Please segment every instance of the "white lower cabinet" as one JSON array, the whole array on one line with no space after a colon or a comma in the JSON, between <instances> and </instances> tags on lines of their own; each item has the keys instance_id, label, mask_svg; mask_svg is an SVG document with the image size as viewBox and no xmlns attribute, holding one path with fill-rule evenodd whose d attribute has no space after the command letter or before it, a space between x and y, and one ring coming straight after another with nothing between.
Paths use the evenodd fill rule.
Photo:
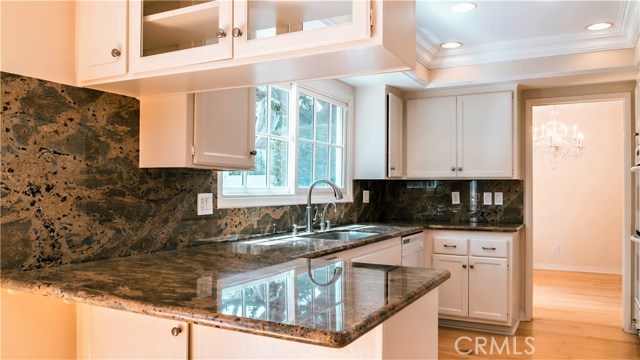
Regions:
<instances>
[{"instance_id":1,"label":"white lower cabinet","mask_svg":"<svg viewBox=\"0 0 640 360\"><path fill-rule=\"evenodd\" d=\"M188 359L189 323L90 305L78 305L78 358L87 359Z\"/></svg>"},{"instance_id":2,"label":"white lower cabinet","mask_svg":"<svg viewBox=\"0 0 640 360\"><path fill-rule=\"evenodd\" d=\"M486 258L470 256L468 259L469 263L468 270L468 292L469 302L468 315L470 318L491 320L491 321L504 322L508 320L508 274L507 259Z\"/></svg>"},{"instance_id":3,"label":"white lower cabinet","mask_svg":"<svg viewBox=\"0 0 640 360\"><path fill-rule=\"evenodd\" d=\"M519 321L519 274L517 261L519 248L518 241L520 233L504 233L430 230L425 232L429 241L433 241L432 268L449 270L452 277L439 287L439 319L459 321L445 324L458 325L462 322L485 323L509 328L493 328L497 331L513 332Z\"/></svg>"},{"instance_id":4,"label":"white lower cabinet","mask_svg":"<svg viewBox=\"0 0 640 360\"><path fill-rule=\"evenodd\" d=\"M466 317L468 314L468 271L467 273L468 260L467 256L443 255L433 254L433 268L448 270L451 274L451 278L441 285L439 293L439 314Z\"/></svg>"},{"instance_id":5,"label":"white lower cabinet","mask_svg":"<svg viewBox=\"0 0 640 360\"><path fill-rule=\"evenodd\" d=\"M336 259L349 260L353 262L384 265L400 266L402 262L402 252L401 237L396 237L394 238L347 250L324 257L326 259Z\"/></svg>"}]
</instances>

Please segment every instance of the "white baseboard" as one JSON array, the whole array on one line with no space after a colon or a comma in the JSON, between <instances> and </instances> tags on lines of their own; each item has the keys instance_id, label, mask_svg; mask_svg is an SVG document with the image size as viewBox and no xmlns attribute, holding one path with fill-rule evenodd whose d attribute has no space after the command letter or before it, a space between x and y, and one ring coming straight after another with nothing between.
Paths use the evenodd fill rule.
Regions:
<instances>
[{"instance_id":1,"label":"white baseboard","mask_svg":"<svg viewBox=\"0 0 640 360\"><path fill-rule=\"evenodd\" d=\"M540 263L533 263L533 269L550 270L572 271L579 272L600 273L609 274L613 274L622 275L622 267L609 267L587 266L568 265L562 264Z\"/></svg>"}]
</instances>

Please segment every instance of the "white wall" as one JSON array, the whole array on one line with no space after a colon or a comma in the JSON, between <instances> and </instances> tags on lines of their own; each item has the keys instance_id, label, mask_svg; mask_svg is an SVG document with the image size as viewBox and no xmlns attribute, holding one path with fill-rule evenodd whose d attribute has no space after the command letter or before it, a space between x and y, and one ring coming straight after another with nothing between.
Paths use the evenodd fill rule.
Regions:
<instances>
[{"instance_id":1,"label":"white wall","mask_svg":"<svg viewBox=\"0 0 640 360\"><path fill-rule=\"evenodd\" d=\"M585 136L584 158L577 160L561 161L554 170L550 162L543 162L534 155L533 170L533 253L534 268L545 268L584 271L622 273L622 241L624 173L623 162L623 101L607 101L586 103L558 105L560 112L558 118L571 127L576 123ZM549 120L552 106L538 106L533 108L533 127ZM560 245L559 255L553 255L552 248L554 244Z\"/></svg>"},{"instance_id":2,"label":"white wall","mask_svg":"<svg viewBox=\"0 0 640 360\"><path fill-rule=\"evenodd\" d=\"M1 0L0 5L0 42L1 46L0 71L8 72L75 86L75 2L70 0L64 1L29 1Z\"/></svg>"}]
</instances>

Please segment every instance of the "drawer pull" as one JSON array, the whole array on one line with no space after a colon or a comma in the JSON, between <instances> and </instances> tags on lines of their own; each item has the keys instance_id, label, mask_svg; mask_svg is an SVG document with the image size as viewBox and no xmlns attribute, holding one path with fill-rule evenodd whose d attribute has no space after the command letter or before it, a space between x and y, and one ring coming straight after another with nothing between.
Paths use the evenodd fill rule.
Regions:
<instances>
[{"instance_id":1,"label":"drawer pull","mask_svg":"<svg viewBox=\"0 0 640 360\"><path fill-rule=\"evenodd\" d=\"M447 248L457 248L457 245L446 245L445 243L444 247Z\"/></svg>"},{"instance_id":2,"label":"drawer pull","mask_svg":"<svg viewBox=\"0 0 640 360\"><path fill-rule=\"evenodd\" d=\"M494 251L497 249L494 247L484 247L483 245L482 249L485 250L489 250Z\"/></svg>"}]
</instances>

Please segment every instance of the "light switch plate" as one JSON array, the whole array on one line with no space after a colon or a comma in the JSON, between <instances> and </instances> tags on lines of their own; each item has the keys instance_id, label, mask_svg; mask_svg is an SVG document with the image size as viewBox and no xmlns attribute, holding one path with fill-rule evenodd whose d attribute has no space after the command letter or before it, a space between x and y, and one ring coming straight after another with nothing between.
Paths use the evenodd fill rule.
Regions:
<instances>
[{"instance_id":1,"label":"light switch plate","mask_svg":"<svg viewBox=\"0 0 640 360\"><path fill-rule=\"evenodd\" d=\"M484 192L483 197L483 204L486 205L492 205L493 200L492 199L492 193L490 192Z\"/></svg>"},{"instance_id":2,"label":"light switch plate","mask_svg":"<svg viewBox=\"0 0 640 360\"><path fill-rule=\"evenodd\" d=\"M201 193L197 195L197 215L209 215L213 214L213 193Z\"/></svg>"},{"instance_id":3,"label":"light switch plate","mask_svg":"<svg viewBox=\"0 0 640 360\"><path fill-rule=\"evenodd\" d=\"M460 204L460 193L458 192L452 192L451 195L452 204L455 205Z\"/></svg>"},{"instance_id":4,"label":"light switch plate","mask_svg":"<svg viewBox=\"0 0 640 360\"><path fill-rule=\"evenodd\" d=\"M495 192L494 195L495 205L503 205L503 193L501 192Z\"/></svg>"}]
</instances>

